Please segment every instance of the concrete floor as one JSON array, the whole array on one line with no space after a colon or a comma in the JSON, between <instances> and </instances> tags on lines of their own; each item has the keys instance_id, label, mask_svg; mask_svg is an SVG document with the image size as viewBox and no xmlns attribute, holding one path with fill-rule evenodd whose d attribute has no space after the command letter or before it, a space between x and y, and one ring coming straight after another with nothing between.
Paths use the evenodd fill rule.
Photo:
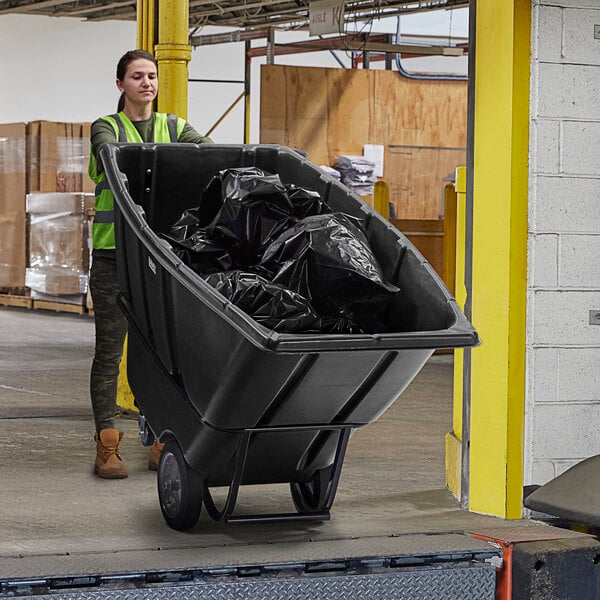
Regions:
<instances>
[{"instance_id":1,"label":"concrete floor","mask_svg":"<svg viewBox=\"0 0 600 600\"><path fill-rule=\"evenodd\" d=\"M147 470L147 451L138 440L136 419L120 418L117 426L125 432L121 453L131 475L126 480L101 480L93 474L94 434L88 391L88 377L93 350L93 320L88 316L0 307L0 532L0 579L13 571L16 559L36 558L36 569L61 569L55 562L66 555L97 563L100 557L135 570L137 558L151 552L156 563L158 554L165 564L202 551L209 555L212 549L233 548L239 555L267 553L277 543L287 549L321 541L324 547L333 540L382 540L427 534L501 533L538 539L557 536L548 525L532 521L509 521L462 511L445 486L444 463L444 434L451 429L452 355L435 355L396 403L378 421L356 432L350 442L330 522L259 525L228 525L213 522L204 511L197 526L189 532L172 531L162 519L156 489L156 474ZM240 491L239 511L280 512L292 509L288 486L246 486ZM579 534L564 531L559 537Z\"/></svg>"}]
</instances>

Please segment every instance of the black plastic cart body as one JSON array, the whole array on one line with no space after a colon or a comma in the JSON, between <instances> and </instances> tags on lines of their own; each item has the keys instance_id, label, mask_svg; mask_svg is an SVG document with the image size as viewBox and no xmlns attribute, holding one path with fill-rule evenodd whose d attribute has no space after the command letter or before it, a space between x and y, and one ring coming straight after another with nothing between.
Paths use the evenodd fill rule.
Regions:
<instances>
[{"instance_id":1,"label":"black plastic cart body","mask_svg":"<svg viewBox=\"0 0 600 600\"><path fill-rule=\"evenodd\" d=\"M479 338L432 267L402 234L344 186L291 149L264 145L112 144L102 151L107 178L116 199L116 241L122 305L130 324L127 362L129 382L142 416L142 439L149 443L155 434L165 444L158 473L159 500L167 523L178 530L194 526L203 503L213 519L228 521L273 521L285 519L328 519L351 431L376 420L401 394L436 349L475 346ZM220 169L252 165L279 175L282 181L317 191L332 209L359 218L386 279L401 289L386 311L386 334L282 334L263 327L217 292L180 260L160 234L167 232L184 210L197 204L201 191ZM289 483L297 513L234 516L235 503L240 485ZM229 485L229 493L223 508L216 507L209 488Z\"/></svg>"}]
</instances>

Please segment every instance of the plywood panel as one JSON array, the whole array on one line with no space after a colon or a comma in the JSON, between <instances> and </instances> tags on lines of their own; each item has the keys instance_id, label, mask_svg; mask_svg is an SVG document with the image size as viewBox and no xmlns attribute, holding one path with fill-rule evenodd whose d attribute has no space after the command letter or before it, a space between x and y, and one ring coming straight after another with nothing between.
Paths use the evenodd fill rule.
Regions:
<instances>
[{"instance_id":1,"label":"plywood panel","mask_svg":"<svg viewBox=\"0 0 600 600\"><path fill-rule=\"evenodd\" d=\"M384 177L390 186L390 195L398 218L435 219L439 217L445 177L454 172L456 165L465 163L467 104L467 84L462 81L412 80L392 71L337 69L268 65L261 68L261 114L260 143L277 143L305 150L313 163L333 165L338 154L362 154L364 143L384 145Z\"/></svg>"},{"instance_id":2,"label":"plywood panel","mask_svg":"<svg viewBox=\"0 0 600 600\"><path fill-rule=\"evenodd\" d=\"M443 215L444 181L453 176L457 165L465 163L466 153L464 149L417 146L403 146L389 145L386 152L386 176L390 177L390 197L394 198L396 214L402 218L423 219L433 219Z\"/></svg>"},{"instance_id":3,"label":"plywood panel","mask_svg":"<svg viewBox=\"0 0 600 600\"><path fill-rule=\"evenodd\" d=\"M423 255L442 279L444 276L444 225L443 220L415 219L391 219L391 221L411 242Z\"/></svg>"}]
</instances>

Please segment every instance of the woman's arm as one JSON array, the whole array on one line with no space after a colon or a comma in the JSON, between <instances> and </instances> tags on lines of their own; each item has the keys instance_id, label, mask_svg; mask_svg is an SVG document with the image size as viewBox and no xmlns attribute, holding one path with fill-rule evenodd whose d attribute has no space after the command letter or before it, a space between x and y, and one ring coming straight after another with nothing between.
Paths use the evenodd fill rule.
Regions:
<instances>
[{"instance_id":1,"label":"woman's arm","mask_svg":"<svg viewBox=\"0 0 600 600\"><path fill-rule=\"evenodd\" d=\"M112 125L103 119L99 119L92 123L90 137L91 145L91 149L96 159L99 171L103 169L99 157L99 150L107 143L117 141Z\"/></svg>"},{"instance_id":2,"label":"woman's arm","mask_svg":"<svg viewBox=\"0 0 600 600\"><path fill-rule=\"evenodd\" d=\"M180 136L179 137L178 141L182 143L196 143L200 144L205 143L213 143L212 139L208 137L204 136L199 133L187 122L186 122Z\"/></svg>"}]
</instances>

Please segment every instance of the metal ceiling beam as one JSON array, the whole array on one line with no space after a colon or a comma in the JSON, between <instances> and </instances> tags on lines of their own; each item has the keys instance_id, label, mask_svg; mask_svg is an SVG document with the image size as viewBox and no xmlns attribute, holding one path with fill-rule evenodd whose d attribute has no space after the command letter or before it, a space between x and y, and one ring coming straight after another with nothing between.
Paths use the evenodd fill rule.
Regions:
<instances>
[{"instance_id":1,"label":"metal ceiling beam","mask_svg":"<svg viewBox=\"0 0 600 600\"><path fill-rule=\"evenodd\" d=\"M308 19L308 8L295 5L290 8L290 3L284 2L279 5L288 7L276 9L271 12L262 11L257 15L250 15L226 17L226 13L237 12L248 7L256 7L258 3L240 6L235 4L224 6L220 4L212 3L218 9L197 10L191 11L192 18L205 19L208 24L234 24L247 27L251 26L280 25L292 23L307 25ZM379 3L374 15L373 8L374 3L370 0L366 3L347 4L345 8L345 18L349 21L356 21L395 16L439 8L445 8L448 4L453 7L468 6L468 0L438 0L430 2L391 2L384 5ZM211 3L207 3L202 0L197 0L203 6L210 6ZM270 6L277 6L276 2Z\"/></svg>"},{"instance_id":2,"label":"metal ceiling beam","mask_svg":"<svg viewBox=\"0 0 600 600\"><path fill-rule=\"evenodd\" d=\"M33 15L38 10L51 8L56 6L73 2L73 0L37 0L37 1L24 4L20 4L4 7L0 7L0 15L4 14L23 13L32 12Z\"/></svg>"},{"instance_id":3,"label":"metal ceiling beam","mask_svg":"<svg viewBox=\"0 0 600 600\"><path fill-rule=\"evenodd\" d=\"M239 0L190 0L190 25L214 25L244 28L248 30L253 28L278 27L305 29L308 24L308 0L245 0L250 3L245 4ZM82 16L89 21L112 20L136 20L136 0L98 0L93 4L84 0L0 0L0 15L13 13L58 16ZM376 19L383 17L392 17L404 14L434 10L465 7L469 6L469 0L357 0L347 2L345 7L346 21L350 23L361 20Z\"/></svg>"},{"instance_id":4,"label":"metal ceiling beam","mask_svg":"<svg viewBox=\"0 0 600 600\"><path fill-rule=\"evenodd\" d=\"M237 30L233 32L218 34L195 35L190 37L190 44L194 46L211 45L224 43L239 42L256 39L266 38L268 34L268 29L247 30Z\"/></svg>"},{"instance_id":5,"label":"metal ceiling beam","mask_svg":"<svg viewBox=\"0 0 600 600\"><path fill-rule=\"evenodd\" d=\"M129 4L129 6L125 5L123 8L114 9L105 12L101 11L99 15L91 15L86 18L86 20L91 21L116 20L130 20L136 18L136 8L137 4L136 0L132 0Z\"/></svg>"},{"instance_id":6,"label":"metal ceiling beam","mask_svg":"<svg viewBox=\"0 0 600 600\"><path fill-rule=\"evenodd\" d=\"M98 5L93 5L83 6L79 5L68 10L61 11L54 13L54 16L78 16L90 13L97 12L99 9ZM128 5L133 5L132 0L120 0L122 1L113 2L101 5L103 11L114 8L121 8Z\"/></svg>"},{"instance_id":7,"label":"metal ceiling beam","mask_svg":"<svg viewBox=\"0 0 600 600\"><path fill-rule=\"evenodd\" d=\"M436 46L423 46L404 44L391 44L386 42L351 40L336 37L302 42L275 44L273 50L275 55L291 54L316 51L327 51L332 50L385 53L408 55L412 57L427 55L458 56L464 56L464 48L460 47ZM267 45L250 49L247 53L249 57L265 56L268 50Z\"/></svg>"},{"instance_id":8,"label":"metal ceiling beam","mask_svg":"<svg viewBox=\"0 0 600 600\"><path fill-rule=\"evenodd\" d=\"M190 0L190 8L202 6L211 6L216 7L217 12L221 11L224 12L232 10L236 10L243 11L248 9L259 8L275 5L284 5L289 6L291 2L282 2L282 0L259 0L251 4L246 2L242 4L236 4L235 2L225 7L226 2L216 2L213 0ZM296 6L296 10L301 9L301 7ZM306 5L305 10L309 9Z\"/></svg>"}]
</instances>

